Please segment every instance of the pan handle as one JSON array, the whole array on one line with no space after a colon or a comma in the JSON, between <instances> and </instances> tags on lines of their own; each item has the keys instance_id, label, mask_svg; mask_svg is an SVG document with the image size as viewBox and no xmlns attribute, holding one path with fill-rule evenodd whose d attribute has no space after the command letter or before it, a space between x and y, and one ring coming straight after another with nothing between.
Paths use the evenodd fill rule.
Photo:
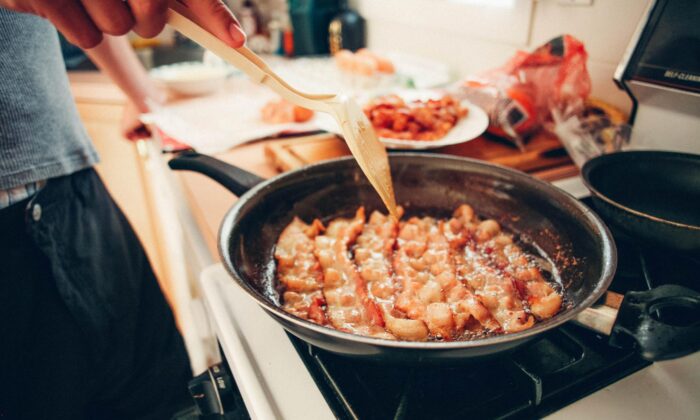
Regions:
<instances>
[{"instance_id":1,"label":"pan handle","mask_svg":"<svg viewBox=\"0 0 700 420\"><path fill-rule=\"evenodd\" d=\"M665 360L680 357L700 350L700 293L684 287L675 285L663 285L651 290L642 292L627 292L620 308L610 341L613 346L623 347L631 343L637 347L642 357L648 360Z\"/></svg>"},{"instance_id":2,"label":"pan handle","mask_svg":"<svg viewBox=\"0 0 700 420\"><path fill-rule=\"evenodd\" d=\"M222 161L206 155L203 155L193 151L187 151L179 154L168 162L169 167L174 170L187 170L201 173L215 180L237 196L241 196L258 184L264 181L264 179L256 175Z\"/></svg>"},{"instance_id":3,"label":"pan handle","mask_svg":"<svg viewBox=\"0 0 700 420\"><path fill-rule=\"evenodd\" d=\"M619 304L619 309L615 308L615 296L622 296L608 291L605 304L593 306L581 312L573 321L578 324L610 336L610 344L616 347L635 347L644 359L652 361L666 360L680 357L700 350L700 293L685 287L674 285L663 285L648 291L627 293Z\"/></svg>"}]
</instances>

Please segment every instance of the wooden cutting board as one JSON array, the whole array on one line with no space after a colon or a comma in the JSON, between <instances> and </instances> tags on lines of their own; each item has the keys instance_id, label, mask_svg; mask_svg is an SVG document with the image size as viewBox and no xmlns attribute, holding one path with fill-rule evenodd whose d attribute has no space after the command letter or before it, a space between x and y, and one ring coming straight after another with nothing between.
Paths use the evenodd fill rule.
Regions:
<instances>
[{"instance_id":1,"label":"wooden cutting board","mask_svg":"<svg viewBox=\"0 0 700 420\"><path fill-rule=\"evenodd\" d=\"M542 132L532 136L522 152L506 141L484 136L468 142L429 151L423 153L441 153L484 160L521 170L550 181L572 176L578 173L578 169L573 164L559 140L552 134ZM333 134L323 133L322 134L271 141L265 145L265 154L269 162L279 171L284 172L309 164L351 154L343 140Z\"/></svg>"}]
</instances>

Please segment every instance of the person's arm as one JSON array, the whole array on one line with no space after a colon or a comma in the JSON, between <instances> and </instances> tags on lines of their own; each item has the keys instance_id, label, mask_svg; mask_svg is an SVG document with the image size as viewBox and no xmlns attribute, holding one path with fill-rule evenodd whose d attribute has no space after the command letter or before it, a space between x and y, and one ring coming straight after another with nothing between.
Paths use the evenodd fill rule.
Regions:
<instances>
[{"instance_id":1,"label":"person's arm","mask_svg":"<svg viewBox=\"0 0 700 420\"><path fill-rule=\"evenodd\" d=\"M157 88L149 77L145 69L134 52L125 36L118 37L106 35L101 43L94 47L85 51L95 65L104 73L109 76L122 91L126 94L138 111L143 113L149 111L148 102L163 103L166 98L165 93Z\"/></svg>"},{"instance_id":2,"label":"person's arm","mask_svg":"<svg viewBox=\"0 0 700 420\"><path fill-rule=\"evenodd\" d=\"M150 133L146 126L139 120L141 114L151 111L150 105L166 103L167 93L156 86L134 52L125 36L118 37L106 35L101 43L97 46L85 51L92 61L100 70L111 78L114 82L127 96L129 100L125 106L122 118L122 135L129 140L136 140L150 137Z\"/></svg>"}]
</instances>

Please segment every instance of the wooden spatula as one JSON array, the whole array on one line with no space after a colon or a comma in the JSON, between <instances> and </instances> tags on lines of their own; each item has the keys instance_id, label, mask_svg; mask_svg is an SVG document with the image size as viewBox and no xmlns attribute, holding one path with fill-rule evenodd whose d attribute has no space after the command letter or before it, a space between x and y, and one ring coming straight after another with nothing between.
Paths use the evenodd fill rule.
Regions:
<instances>
[{"instance_id":1,"label":"wooden spatula","mask_svg":"<svg viewBox=\"0 0 700 420\"><path fill-rule=\"evenodd\" d=\"M176 11L169 10L168 24L190 39L213 52L248 75L254 82L265 85L290 102L299 106L332 115L341 128L349 148L362 170L387 207L391 215L398 219L396 205L387 153L385 147L378 139L371 124L357 104L348 96L341 94L309 94L296 90L275 74L263 60L245 46L237 49L230 47L188 18Z\"/></svg>"}]
</instances>

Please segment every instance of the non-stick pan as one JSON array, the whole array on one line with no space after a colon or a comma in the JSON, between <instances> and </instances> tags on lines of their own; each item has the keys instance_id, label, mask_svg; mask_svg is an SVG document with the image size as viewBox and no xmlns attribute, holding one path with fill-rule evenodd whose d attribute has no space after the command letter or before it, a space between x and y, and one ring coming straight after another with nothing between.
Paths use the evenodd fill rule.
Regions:
<instances>
[{"instance_id":1,"label":"non-stick pan","mask_svg":"<svg viewBox=\"0 0 700 420\"><path fill-rule=\"evenodd\" d=\"M617 228L629 235L652 244L700 255L700 155L655 151L631 151L604 155L588 161L582 169L583 180L593 195L594 204L601 214Z\"/></svg>"},{"instance_id":2,"label":"non-stick pan","mask_svg":"<svg viewBox=\"0 0 700 420\"><path fill-rule=\"evenodd\" d=\"M520 172L475 160L438 155L399 153L391 155L390 161L397 199L409 215L448 216L459 204L468 203L483 217L494 218L523 241L537 247L551 257L560 273L565 291L565 304L561 313L522 332L468 341L442 342L418 342L394 341L355 335L320 326L287 313L279 307L279 292L275 277L274 247L283 228L297 215L308 222L317 217L323 221L342 216L351 216L360 204L370 211L384 207L353 159L344 158L312 165L265 180L210 157L188 152L170 160L173 169L198 171L213 178L240 197L226 215L219 231L219 252L232 279L253 299L289 332L313 345L339 354L390 362L453 361L484 357L511 350L544 332L581 315L603 295L614 275L616 264L616 249L608 229L590 209L563 191ZM661 358L679 354L677 344L671 352L664 348L646 354L651 358ZM664 331L667 335L679 334L685 331ZM680 349L681 353L695 350Z\"/></svg>"}]
</instances>

